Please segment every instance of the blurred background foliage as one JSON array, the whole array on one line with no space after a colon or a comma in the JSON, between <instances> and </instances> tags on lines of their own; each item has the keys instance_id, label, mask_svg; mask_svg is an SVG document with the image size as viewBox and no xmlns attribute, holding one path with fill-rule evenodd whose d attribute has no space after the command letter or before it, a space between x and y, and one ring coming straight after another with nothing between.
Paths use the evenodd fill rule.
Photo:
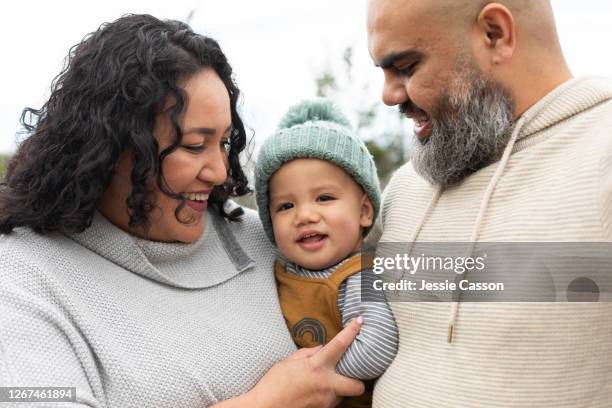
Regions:
<instances>
[{"instance_id":1,"label":"blurred background foliage","mask_svg":"<svg viewBox=\"0 0 612 408\"><path fill-rule=\"evenodd\" d=\"M353 47L347 47L342 56L339 73L334 73L332 68L325 69L316 79L317 96L327 97L335 101L353 120L357 133L365 142L375 161L382 187L386 185L393 172L408 160L409 153L408 148L409 133L406 127L406 119L400 114L396 108L389 108L382 105L379 95L372 95L367 81L357 77L353 65Z\"/></svg>"},{"instance_id":2,"label":"blurred background foliage","mask_svg":"<svg viewBox=\"0 0 612 408\"><path fill-rule=\"evenodd\" d=\"M10 156L6 154L0 154L0 180L4 175L6 164Z\"/></svg>"}]
</instances>

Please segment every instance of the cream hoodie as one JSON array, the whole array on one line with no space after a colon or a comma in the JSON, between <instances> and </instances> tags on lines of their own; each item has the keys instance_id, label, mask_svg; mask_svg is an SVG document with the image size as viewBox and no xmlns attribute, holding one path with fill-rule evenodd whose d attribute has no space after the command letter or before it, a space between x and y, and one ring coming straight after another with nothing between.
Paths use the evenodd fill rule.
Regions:
<instances>
[{"instance_id":1,"label":"cream hoodie","mask_svg":"<svg viewBox=\"0 0 612 408\"><path fill-rule=\"evenodd\" d=\"M429 184L417 174L409 163L397 171L386 190L382 210L383 233L380 242L612 242L612 82L598 78L572 79L557 88L522 115L501 160L475 173L458 186L443 191ZM612 303L432 303L396 302L391 305L399 327L400 347L395 360L375 388L374 407L612 407Z\"/></svg>"}]
</instances>

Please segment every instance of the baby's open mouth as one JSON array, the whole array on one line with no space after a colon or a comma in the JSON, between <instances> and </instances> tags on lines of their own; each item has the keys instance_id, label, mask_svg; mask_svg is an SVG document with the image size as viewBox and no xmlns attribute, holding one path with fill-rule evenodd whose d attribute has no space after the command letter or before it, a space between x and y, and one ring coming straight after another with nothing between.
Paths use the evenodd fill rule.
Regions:
<instances>
[{"instance_id":1,"label":"baby's open mouth","mask_svg":"<svg viewBox=\"0 0 612 408\"><path fill-rule=\"evenodd\" d=\"M312 234L308 234L298 239L299 244L300 243L315 243L321 241L327 237L327 235L323 234L314 233Z\"/></svg>"}]
</instances>

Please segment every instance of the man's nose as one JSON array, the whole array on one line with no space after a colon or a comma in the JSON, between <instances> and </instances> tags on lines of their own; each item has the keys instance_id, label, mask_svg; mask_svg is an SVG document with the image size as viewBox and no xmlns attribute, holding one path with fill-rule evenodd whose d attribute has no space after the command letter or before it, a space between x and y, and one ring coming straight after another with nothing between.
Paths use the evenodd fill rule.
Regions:
<instances>
[{"instance_id":1,"label":"man's nose","mask_svg":"<svg viewBox=\"0 0 612 408\"><path fill-rule=\"evenodd\" d=\"M408 95L405 82L398 76L390 72L385 72L385 78L384 82L382 95L382 99L385 104L389 106L393 106L398 105L404 103L408 99Z\"/></svg>"}]
</instances>

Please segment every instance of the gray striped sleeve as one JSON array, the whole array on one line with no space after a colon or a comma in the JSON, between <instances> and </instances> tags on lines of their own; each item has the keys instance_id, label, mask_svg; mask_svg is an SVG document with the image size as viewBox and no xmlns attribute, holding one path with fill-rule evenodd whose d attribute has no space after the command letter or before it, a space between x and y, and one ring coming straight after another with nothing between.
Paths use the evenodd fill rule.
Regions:
<instances>
[{"instance_id":1,"label":"gray striped sleeve","mask_svg":"<svg viewBox=\"0 0 612 408\"><path fill-rule=\"evenodd\" d=\"M372 293L363 294L371 299L380 298L380 302L361 302L361 273L357 273L346 280L339 289L338 303L344 327L352 320L361 315L364 319L364 323L360 332L355 340L341 359L337 366L337 372L346 376L366 380L380 377L391 363L396 354L398 346L398 332L395 320L382 292L371 289Z\"/></svg>"}]
</instances>

